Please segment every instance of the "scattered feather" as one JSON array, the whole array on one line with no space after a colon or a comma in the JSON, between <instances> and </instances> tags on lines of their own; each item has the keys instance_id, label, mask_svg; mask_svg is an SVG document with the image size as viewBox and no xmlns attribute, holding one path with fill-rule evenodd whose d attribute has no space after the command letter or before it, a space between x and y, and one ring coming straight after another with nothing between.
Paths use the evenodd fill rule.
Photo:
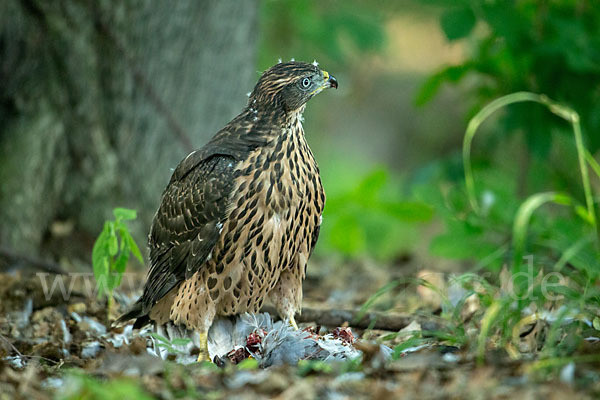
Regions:
<instances>
[{"instance_id":1,"label":"scattered feather","mask_svg":"<svg viewBox=\"0 0 600 400\"><path fill-rule=\"evenodd\" d=\"M71 341L72 337L68 329L64 319L61 319L60 322L60 326L62 331L63 337L63 341L65 344L69 344Z\"/></svg>"},{"instance_id":2,"label":"scattered feather","mask_svg":"<svg viewBox=\"0 0 600 400\"><path fill-rule=\"evenodd\" d=\"M99 352L101 348L100 342L98 341L93 341L82 345L81 354L81 358L86 359L95 358L96 356Z\"/></svg>"},{"instance_id":3,"label":"scattered feather","mask_svg":"<svg viewBox=\"0 0 600 400\"><path fill-rule=\"evenodd\" d=\"M569 363L563 367L560 373L560 380L564 383L569 384L573 384L574 380L575 370L575 362L571 362Z\"/></svg>"},{"instance_id":4,"label":"scattered feather","mask_svg":"<svg viewBox=\"0 0 600 400\"><path fill-rule=\"evenodd\" d=\"M274 322L268 313L254 314L247 313L234 319L222 317L215 320L208 333L208 350L211 359L228 361L235 364L249 357L256 359L260 367L287 364L297 364L299 360L343 361L360 357L361 352L353 347L354 335L350 328L337 328L333 333L320 336L308 330L296 330L284 321ZM150 352L164 359L174 354L176 361L186 364L195 361L195 355L190 354L195 345L176 342L180 339L193 337L194 332L168 325L166 329L159 330L159 335L150 335L155 345L154 351Z\"/></svg>"}]
</instances>

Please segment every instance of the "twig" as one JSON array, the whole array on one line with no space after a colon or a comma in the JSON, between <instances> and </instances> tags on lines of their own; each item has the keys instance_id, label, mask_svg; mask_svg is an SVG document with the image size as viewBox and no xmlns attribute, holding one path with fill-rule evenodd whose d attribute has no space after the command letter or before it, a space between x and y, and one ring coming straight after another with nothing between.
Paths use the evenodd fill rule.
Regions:
<instances>
[{"instance_id":1,"label":"twig","mask_svg":"<svg viewBox=\"0 0 600 400\"><path fill-rule=\"evenodd\" d=\"M1 339L11 347L13 351L17 354L17 356L21 358L35 359L39 359L55 364L59 364L56 361L42 356L26 355L22 354L10 340L4 336L0 334L0 339Z\"/></svg>"},{"instance_id":2,"label":"twig","mask_svg":"<svg viewBox=\"0 0 600 400\"><path fill-rule=\"evenodd\" d=\"M41 259L26 255L17 253L9 249L4 247L0 247L0 256L14 262L21 261L32 265L40 270L59 275L63 275L67 273L61 268L59 264Z\"/></svg>"},{"instance_id":3,"label":"twig","mask_svg":"<svg viewBox=\"0 0 600 400\"><path fill-rule=\"evenodd\" d=\"M14 345L10 340L1 334L0 335L0 339L1 339L10 346L13 350L18 356L23 357L23 355Z\"/></svg>"},{"instance_id":4,"label":"twig","mask_svg":"<svg viewBox=\"0 0 600 400\"><path fill-rule=\"evenodd\" d=\"M348 323L349 326L362 329L370 328L391 331L397 331L409 325L417 317L405 315L376 312L368 312L361 318L357 320L360 315L360 310L322 309L303 307L301 315L296 315L296 322L314 322L320 325L335 327ZM277 313L274 307L266 306L260 311L269 313L276 316Z\"/></svg>"}]
</instances>

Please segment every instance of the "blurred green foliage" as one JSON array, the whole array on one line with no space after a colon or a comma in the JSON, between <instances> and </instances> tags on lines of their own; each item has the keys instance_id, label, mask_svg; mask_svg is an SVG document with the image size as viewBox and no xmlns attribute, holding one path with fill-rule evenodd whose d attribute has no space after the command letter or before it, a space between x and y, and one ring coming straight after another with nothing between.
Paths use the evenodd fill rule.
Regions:
<instances>
[{"instance_id":1,"label":"blurred green foliage","mask_svg":"<svg viewBox=\"0 0 600 400\"><path fill-rule=\"evenodd\" d=\"M478 185L481 189L478 193L480 197L483 209L483 214L479 215L472 213L464 187L460 185L447 185L443 191L436 185L424 185L415 189L417 197L435 208L438 216L444 221L446 231L433 239L430 246L431 252L435 255L453 259L474 259L482 263L482 266L489 266L496 270L500 268L508 251L511 224L518 206L515 181L513 177L497 169L477 170ZM441 179L448 179L442 171Z\"/></svg>"},{"instance_id":2,"label":"blurred green foliage","mask_svg":"<svg viewBox=\"0 0 600 400\"><path fill-rule=\"evenodd\" d=\"M570 121L573 129L572 147L577 148L579 163L571 166L581 172L579 185L583 186L586 194L586 205L578 202L575 194L545 191L528 196L525 201L517 200L515 179L495 165L475 169L475 185L450 184L443 190L435 190L434 185L424 185L418 193L421 199L435 206L445 223L446 232L434 239L431 245L431 251L444 257L478 260L478 267L496 272L505 267L500 274L494 273L489 280L473 274L464 275L457 280L467 291L463 297L476 294L483 307L481 313L473 320L478 321L477 338L467 338L461 314L464 301L448 305L442 316L448 320L454 341L466 343L468 339L477 341L477 358L483 362L490 341L497 345L518 348L522 328L540 318L533 310L558 310L553 317L546 321L551 326L549 335L538 340L537 348L545 358L570 356L578 349L588 325L577 320L591 320L596 316L600 305L600 290L596 287L600 273L600 236L597 223L597 194L592 192L589 171L599 180L600 167L581 143L577 113L565 107L529 93L516 93L494 102L505 107L513 101L535 101L540 98L546 109ZM470 146L466 146L464 155L466 182L472 179L469 152ZM562 346L560 338L569 335L574 338L572 345ZM477 118L485 119L491 115L482 111L471 120L469 128ZM472 138L476 131L467 129L467 138Z\"/></svg>"},{"instance_id":3,"label":"blurred green foliage","mask_svg":"<svg viewBox=\"0 0 600 400\"><path fill-rule=\"evenodd\" d=\"M348 60L349 55L354 51L363 54L367 52L381 50L384 44L385 34L383 27L383 12L366 1L356 0L340 1L294 0L288 1L266 0L261 2L261 25L259 67L263 69L270 67L279 58L284 60L295 59L310 62L316 59L328 68L335 69Z\"/></svg>"},{"instance_id":4,"label":"blurred green foliage","mask_svg":"<svg viewBox=\"0 0 600 400\"><path fill-rule=\"evenodd\" d=\"M476 184L471 187L458 183L450 183L453 179L441 168L436 183L423 185L415 191L418 198L434 207L445 224L446 232L434 238L431 244L431 251L439 256L461 259L476 259L479 267L498 271L503 264L513 265L513 272L517 272L521 266L521 257L526 254L535 254L536 268L560 272L567 263L577 271L577 278L584 277L583 282L594 282L598 277L600 239L597 228L597 214L590 182L589 170L596 171L597 164L589 154L586 162L586 150L577 138L577 115L573 112L575 139L571 139L570 147L577 148L580 155L579 165L573 163L570 167L581 172L578 184L586 189L586 204L577 200L580 187L572 192L542 192L528 197L526 201L519 200L515 171L507 171L496 165L478 165L473 173L468 152L464 155L467 183L470 179ZM544 170L552 167L546 164L539 164L538 176L548 177ZM548 203L553 203L569 207L563 210L553 207L540 207ZM560 114L559 106L549 105L549 109ZM529 102L529 107L537 107ZM527 126L522 128L528 133Z\"/></svg>"},{"instance_id":5,"label":"blurred green foliage","mask_svg":"<svg viewBox=\"0 0 600 400\"><path fill-rule=\"evenodd\" d=\"M503 108L493 136L496 149L490 149L474 163L478 203L482 205L481 213L473 209L466 192L469 188L457 183L457 177L447 174L447 164L439 163L438 178L418 190L420 199L434 206L445 223L446 231L431 242L431 252L444 257L477 260L479 268L487 267L497 272L502 264L514 264L512 241L518 212L523 212L521 196L533 188L564 192L560 195L540 194L528 198L533 203L544 197L568 199L572 206L565 210L545 206L535 211L524 234L528 252L534 254L540 267L559 270L568 263L593 281L597 274L592 272L599 264L592 200L587 178L581 181L582 167L587 163L573 155L583 151L582 143L575 143L572 128L558 117L571 120L557 109L522 103ZM462 1L434 0L426 2L441 7L440 26L449 41L465 39L470 51L462 64L448 66L431 76L421 88L416 100L418 105L426 103L437 93L444 82L456 83L471 77L465 97L477 111L491 100L512 92L526 90L542 93L578 112L587 149L593 152L600 149L600 9L585 1L548 1L530 0L508 1ZM513 152L506 139L516 132L522 133L527 150L517 149L519 156L510 166L490 162L494 153ZM553 131L569 135L552 136ZM527 162L529 155L534 155L533 162ZM559 163L548 160L558 156Z\"/></svg>"},{"instance_id":6,"label":"blurred green foliage","mask_svg":"<svg viewBox=\"0 0 600 400\"><path fill-rule=\"evenodd\" d=\"M556 101L563 103L578 111L589 150L593 153L600 148L600 42L600 7L593 2L582 0L549 1L535 0L468 0L429 0L425 3L439 5L444 10L440 19L440 25L449 41L467 39L470 51L465 61L460 64L446 67L429 78L422 87L417 97L417 104L426 104L439 90L444 82L456 83L473 75L478 78L466 96L476 109L495 98L517 91L530 91L545 94ZM502 119L503 133L508 135L526 127L528 131L526 139L530 148L535 154L546 156L551 148L552 138L551 132L567 131L568 127L557 118L548 115L542 108L518 105L508 109Z\"/></svg>"},{"instance_id":7,"label":"blurred green foliage","mask_svg":"<svg viewBox=\"0 0 600 400\"><path fill-rule=\"evenodd\" d=\"M153 398L141 386L138 382L132 379L120 378L107 381L100 380L76 370L72 370L67 375L66 385L55 398L62 400L77 400L81 399L94 400L128 400L130 399L149 400Z\"/></svg>"},{"instance_id":8,"label":"blurred green foliage","mask_svg":"<svg viewBox=\"0 0 600 400\"><path fill-rule=\"evenodd\" d=\"M468 201L464 184L442 184L443 190L438 185L432 184L423 185L415 189L417 198L435 208L437 214L444 222L445 232L435 237L431 243L430 250L435 255L449 259L475 260L477 269L485 268L497 272L503 265L512 263L511 241L513 234L513 224L521 202L516 192L517 179L510 172L488 166L480 166L476 169L477 195L483 211L479 214L474 213ZM595 231L585 219L581 218L577 208L559 209L555 206L538 210L531 220L527 235L527 252L535 255L537 267L548 270L558 269L557 261L569 252L568 264L590 277L596 277L598 268L598 254L594 242ZM448 181L447 171L440 169L440 181ZM575 252L569 250L576 244L577 248Z\"/></svg>"},{"instance_id":9,"label":"blurred green foliage","mask_svg":"<svg viewBox=\"0 0 600 400\"><path fill-rule=\"evenodd\" d=\"M333 251L348 256L360 256L369 255L379 260L389 260L397 256L403 251L408 251L415 243L417 229L421 223L431 220L433 213L432 207L422 202L411 200L405 192L405 185L396 177L383 168L376 168L365 172L362 168L336 158L323 161L322 176L327 194L327 200L323 218L325 222L321 228L321 236L317 248L319 252L329 253Z\"/></svg>"}]
</instances>

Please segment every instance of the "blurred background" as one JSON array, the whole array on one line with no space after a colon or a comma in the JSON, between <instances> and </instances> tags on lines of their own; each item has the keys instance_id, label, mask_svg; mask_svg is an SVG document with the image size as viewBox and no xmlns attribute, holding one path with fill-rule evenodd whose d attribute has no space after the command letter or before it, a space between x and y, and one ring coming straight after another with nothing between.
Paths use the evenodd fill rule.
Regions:
<instances>
[{"instance_id":1,"label":"blurred background","mask_svg":"<svg viewBox=\"0 0 600 400\"><path fill-rule=\"evenodd\" d=\"M305 113L305 133L318 161L328 199L315 261L342 265L351 260L388 271L409 265L417 269L453 270L475 268L498 271L509 257L513 218L520 203L531 193L549 190L566 191L583 204L584 198L571 126L536 103L510 106L485 123L473 143L473 165L482 212L473 214L465 195L462 142L468 120L491 100L516 91L543 93L579 112L585 144L593 156L600 147L600 8L591 1L575 0L462 1L458 0L385 1L248 0L244 2L215 0L142 1L5 0L0 3L0 265L14 267L41 260L74 269L89 270L91 247L115 206L138 210L138 218L131 226L137 242L144 248L149 225L173 169L192 149L200 147L240 111L260 73L281 59L316 61L339 80L339 90L325 92L310 102ZM574 217L577 211L549 208L548 217L532 220L529 247L539 250L541 263L555 261L579 238L590 238L589 225ZM598 264L592 239L580 245L572 262L593 273Z\"/></svg>"}]
</instances>

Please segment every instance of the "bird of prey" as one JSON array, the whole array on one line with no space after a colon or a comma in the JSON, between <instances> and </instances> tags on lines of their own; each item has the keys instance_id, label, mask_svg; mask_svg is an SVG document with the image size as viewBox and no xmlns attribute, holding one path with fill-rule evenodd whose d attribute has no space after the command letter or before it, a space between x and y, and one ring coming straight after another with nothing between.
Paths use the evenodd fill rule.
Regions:
<instances>
[{"instance_id":1,"label":"bird of prey","mask_svg":"<svg viewBox=\"0 0 600 400\"><path fill-rule=\"evenodd\" d=\"M280 317L297 328L293 315L301 310L302 286L307 264L318 238L325 198L317 164L306 141L302 124L306 102L326 88L338 88L337 80L316 64L291 61L277 64L264 72L251 93L246 107L202 148L191 153L177 166L163 194L149 233L150 266L142 296L129 311L118 319L117 323L136 318L135 329L151 323L159 333L175 327L192 331L200 348L199 361L208 360L207 333L215 317L257 312L268 299L275 307Z\"/></svg>"}]
</instances>

